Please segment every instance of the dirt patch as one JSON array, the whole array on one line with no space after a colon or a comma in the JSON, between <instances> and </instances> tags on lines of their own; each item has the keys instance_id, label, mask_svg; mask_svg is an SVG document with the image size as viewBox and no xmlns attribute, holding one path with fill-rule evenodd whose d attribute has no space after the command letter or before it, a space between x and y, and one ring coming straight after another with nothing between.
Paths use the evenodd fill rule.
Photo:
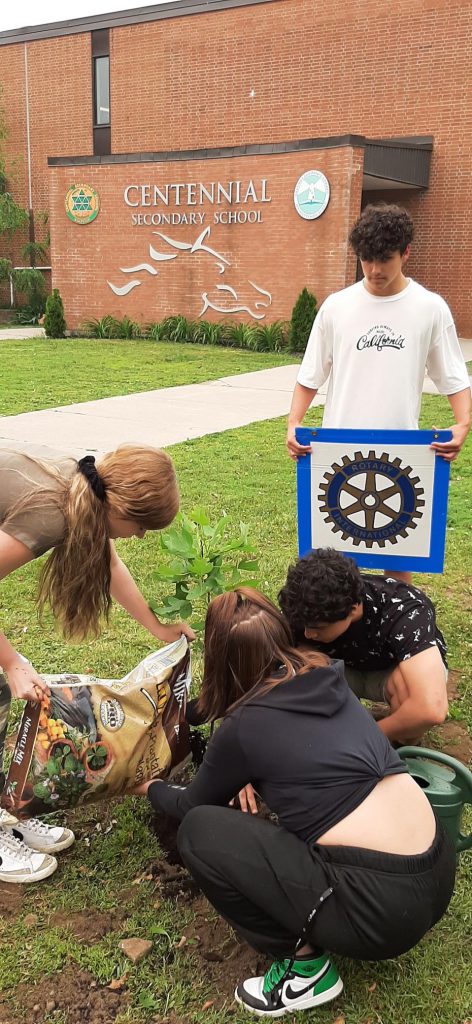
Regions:
<instances>
[{"instance_id":1,"label":"dirt patch","mask_svg":"<svg viewBox=\"0 0 472 1024\"><path fill-rule=\"evenodd\" d=\"M153 831L164 854L169 865L178 865L183 867L183 862L180 856L177 846L177 834L180 822L164 814L160 813L155 815L152 824Z\"/></svg>"},{"instance_id":2,"label":"dirt patch","mask_svg":"<svg viewBox=\"0 0 472 1024\"><path fill-rule=\"evenodd\" d=\"M174 899L186 895L192 897L198 893L198 887L184 867L179 865L171 865L165 860L161 860L152 864L150 871L158 889L166 899Z\"/></svg>"},{"instance_id":3,"label":"dirt patch","mask_svg":"<svg viewBox=\"0 0 472 1024\"><path fill-rule=\"evenodd\" d=\"M461 696L459 688L459 684L461 677L461 673L459 670L449 669L448 672L447 689L447 693L449 701L461 700Z\"/></svg>"},{"instance_id":4,"label":"dirt patch","mask_svg":"<svg viewBox=\"0 0 472 1024\"><path fill-rule=\"evenodd\" d=\"M435 729L432 737L426 737L425 746L431 746L456 759L468 767L472 760L472 740L465 725L454 721L450 721Z\"/></svg>"},{"instance_id":5,"label":"dirt patch","mask_svg":"<svg viewBox=\"0 0 472 1024\"><path fill-rule=\"evenodd\" d=\"M89 972L79 970L75 967L69 967L62 971L43 979L35 985L19 985L15 994L15 1009L11 1010L5 1002L0 1001L0 1019L2 1024L42 1024L46 1017L49 1021L53 1012L62 1013L68 1024L114 1024L118 1015L124 1011L128 1002L127 992L115 992L105 987L100 987Z\"/></svg>"},{"instance_id":6,"label":"dirt patch","mask_svg":"<svg viewBox=\"0 0 472 1024\"><path fill-rule=\"evenodd\" d=\"M4 883L0 883L0 917L7 919L17 917L21 910L24 896L24 887L20 885L11 885Z\"/></svg>"},{"instance_id":7,"label":"dirt patch","mask_svg":"<svg viewBox=\"0 0 472 1024\"><path fill-rule=\"evenodd\" d=\"M107 912L102 913L85 911L70 914L62 911L52 915L49 921L50 925L64 931L70 931L77 940L86 944L91 945L101 940L106 934L119 928L123 920L124 915L121 911Z\"/></svg>"},{"instance_id":8,"label":"dirt patch","mask_svg":"<svg viewBox=\"0 0 472 1024\"><path fill-rule=\"evenodd\" d=\"M208 999L214 1000L214 1008L218 1009L226 1002L233 1000L235 985L242 979L264 973L267 967L267 959L258 954L233 932L231 928L222 920L204 897L201 895L192 902L192 910L195 916L191 923L185 928L183 933L187 940L187 945L183 946L181 955L185 955L187 950L196 953L201 962L200 974L208 988Z\"/></svg>"},{"instance_id":9,"label":"dirt patch","mask_svg":"<svg viewBox=\"0 0 472 1024\"><path fill-rule=\"evenodd\" d=\"M243 978L264 973L268 963L234 933L232 929L223 921L201 893L183 864L177 848L176 839L179 823L159 813L152 826L166 857L152 864L150 871L165 898L186 897L186 904L194 916L193 921L183 930L184 942L176 955L197 955L201 965L197 975L203 979L208 1000L212 1000L212 1009L220 1009L225 1003L232 1002L236 983ZM166 1020L165 1024L181 1024L180 1020ZM269 816L268 808L263 808L263 816Z\"/></svg>"}]
</instances>

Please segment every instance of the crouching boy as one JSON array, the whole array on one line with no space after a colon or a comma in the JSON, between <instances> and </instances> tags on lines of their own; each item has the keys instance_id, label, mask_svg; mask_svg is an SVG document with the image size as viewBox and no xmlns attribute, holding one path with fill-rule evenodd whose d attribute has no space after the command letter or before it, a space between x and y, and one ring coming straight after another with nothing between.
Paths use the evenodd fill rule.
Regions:
<instances>
[{"instance_id":1,"label":"crouching boy","mask_svg":"<svg viewBox=\"0 0 472 1024\"><path fill-rule=\"evenodd\" d=\"M416 743L424 731L443 722L448 711L446 645L437 626L434 605L422 591L411 585L378 575L361 574L353 560L332 549L320 549L305 556L289 569L286 582L279 595L280 606L289 623L297 643L307 640L331 657L345 660L347 682L358 697L386 703L390 713L377 724L392 743Z\"/></svg>"}]
</instances>

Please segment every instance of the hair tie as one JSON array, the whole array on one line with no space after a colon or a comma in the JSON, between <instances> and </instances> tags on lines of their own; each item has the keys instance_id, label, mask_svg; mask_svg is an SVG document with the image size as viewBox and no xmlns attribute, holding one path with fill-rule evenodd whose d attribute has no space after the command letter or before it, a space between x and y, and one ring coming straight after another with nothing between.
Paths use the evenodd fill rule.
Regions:
<instances>
[{"instance_id":1,"label":"hair tie","mask_svg":"<svg viewBox=\"0 0 472 1024\"><path fill-rule=\"evenodd\" d=\"M86 478L89 485L97 498L101 501L105 501L106 495L106 487L95 465L95 457L91 455L87 455L78 461L77 466L79 472Z\"/></svg>"}]
</instances>

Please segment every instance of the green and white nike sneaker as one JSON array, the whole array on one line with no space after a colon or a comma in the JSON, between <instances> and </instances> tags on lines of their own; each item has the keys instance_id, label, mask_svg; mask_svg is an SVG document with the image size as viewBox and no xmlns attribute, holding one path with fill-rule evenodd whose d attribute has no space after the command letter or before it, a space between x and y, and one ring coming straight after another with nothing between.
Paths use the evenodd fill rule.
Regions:
<instances>
[{"instance_id":1,"label":"green and white nike sneaker","mask_svg":"<svg viewBox=\"0 0 472 1024\"><path fill-rule=\"evenodd\" d=\"M275 961L264 976L248 979L238 985L235 992L235 998L247 1010L257 1015L277 1018L287 1013L314 1008L337 997L343 989L343 983L336 969L325 954L317 958L301 957L292 961L288 958L282 961Z\"/></svg>"},{"instance_id":2,"label":"green and white nike sneaker","mask_svg":"<svg viewBox=\"0 0 472 1024\"><path fill-rule=\"evenodd\" d=\"M74 833L70 829L57 826L50 826L36 818L31 818L20 821L4 810L0 810L0 827L9 831L18 840L34 851L52 854L59 852L71 846L75 839Z\"/></svg>"},{"instance_id":3,"label":"green and white nike sneaker","mask_svg":"<svg viewBox=\"0 0 472 1024\"><path fill-rule=\"evenodd\" d=\"M57 862L56 858L48 854L34 851L12 835L11 831L0 827L0 882L23 884L42 880L53 874L57 868Z\"/></svg>"}]
</instances>

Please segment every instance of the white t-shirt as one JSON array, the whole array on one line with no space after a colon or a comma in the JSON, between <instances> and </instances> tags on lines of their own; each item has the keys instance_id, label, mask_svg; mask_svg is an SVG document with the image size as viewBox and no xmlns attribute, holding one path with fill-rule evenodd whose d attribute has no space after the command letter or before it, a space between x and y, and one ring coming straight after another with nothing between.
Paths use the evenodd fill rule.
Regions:
<instances>
[{"instance_id":1,"label":"white t-shirt","mask_svg":"<svg viewBox=\"0 0 472 1024\"><path fill-rule=\"evenodd\" d=\"M471 386L450 310L443 298L410 279L404 290L392 296L378 297L368 292L362 281L329 296L322 305L314 322L297 380L306 387L318 390L330 376L323 421L323 427L342 428L417 429L425 368L441 394L451 395Z\"/></svg>"}]
</instances>

